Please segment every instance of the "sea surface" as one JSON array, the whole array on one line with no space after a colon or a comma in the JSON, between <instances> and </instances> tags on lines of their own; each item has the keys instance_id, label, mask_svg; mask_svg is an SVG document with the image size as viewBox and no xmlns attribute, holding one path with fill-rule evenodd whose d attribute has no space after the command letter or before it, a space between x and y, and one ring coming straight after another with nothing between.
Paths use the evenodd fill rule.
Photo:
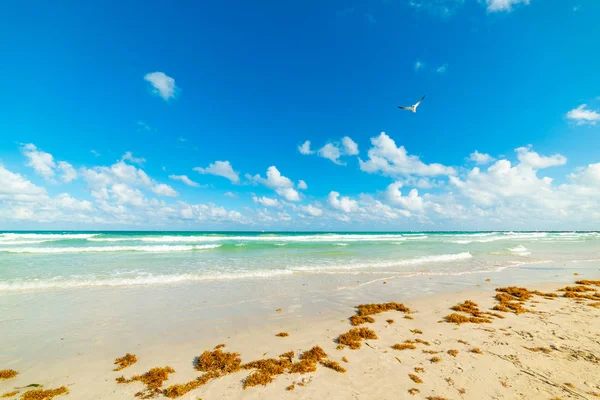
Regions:
<instances>
[{"instance_id":1,"label":"sea surface","mask_svg":"<svg viewBox=\"0 0 600 400\"><path fill-rule=\"evenodd\" d=\"M328 233L304 232L300 233L236 232L229 233L201 232L66 232L0 232L0 292L39 291L101 287L172 285L189 282L250 279L254 280L296 275L377 274L403 277L453 275L488 273L525 265L600 260L600 232L464 232Z\"/></svg>"}]
</instances>

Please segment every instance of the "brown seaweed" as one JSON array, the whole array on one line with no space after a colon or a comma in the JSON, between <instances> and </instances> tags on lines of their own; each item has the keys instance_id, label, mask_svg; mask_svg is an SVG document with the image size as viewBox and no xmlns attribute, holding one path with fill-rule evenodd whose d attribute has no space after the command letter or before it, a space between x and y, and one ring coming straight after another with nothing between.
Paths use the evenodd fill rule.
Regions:
<instances>
[{"instance_id":1,"label":"brown seaweed","mask_svg":"<svg viewBox=\"0 0 600 400\"><path fill-rule=\"evenodd\" d=\"M17 371L10 369L6 369L8 370L0 370L0 380L6 380L11 379L15 377L19 374Z\"/></svg>"},{"instance_id":2,"label":"brown seaweed","mask_svg":"<svg viewBox=\"0 0 600 400\"><path fill-rule=\"evenodd\" d=\"M340 344L349 346L352 349L357 349L361 347L361 340L374 339L378 338L375 332L368 328L362 327L364 328L356 328L352 329L346 333L339 336L337 342Z\"/></svg>"},{"instance_id":3,"label":"brown seaweed","mask_svg":"<svg viewBox=\"0 0 600 400\"><path fill-rule=\"evenodd\" d=\"M22 394L21 400L50 400L57 396L68 394L69 390L64 386L56 389L51 389L47 390L39 389L31 390L26 392Z\"/></svg>"},{"instance_id":4,"label":"brown seaweed","mask_svg":"<svg viewBox=\"0 0 600 400\"><path fill-rule=\"evenodd\" d=\"M119 366L116 368L112 370L114 371L119 371L137 362L137 358L134 354L127 353L126 355L120 358L116 358L114 362L114 364Z\"/></svg>"}]
</instances>

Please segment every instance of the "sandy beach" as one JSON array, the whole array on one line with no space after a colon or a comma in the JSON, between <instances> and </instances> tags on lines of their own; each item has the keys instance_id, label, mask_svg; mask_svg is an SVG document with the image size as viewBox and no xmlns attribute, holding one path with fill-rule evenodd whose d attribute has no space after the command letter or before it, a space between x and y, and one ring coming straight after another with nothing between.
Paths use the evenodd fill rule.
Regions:
<instances>
[{"instance_id":1,"label":"sandy beach","mask_svg":"<svg viewBox=\"0 0 600 400\"><path fill-rule=\"evenodd\" d=\"M145 310L141 321L132 316L131 324L109 318L100 311L107 309L98 305L98 313L89 316L89 321L97 326L70 325L78 316L68 310L53 324L43 320L37 330L32 317L25 336L39 330L44 336L28 340L31 346L21 346L23 339L10 335L10 325L17 334L20 328L10 319L3 320L3 368L18 370L19 376L0 382L0 394L18 390L19 394L6 398L19 398L27 389L15 389L35 383L43 385L44 390L66 387L70 393L55 398L88 399L135 399L138 392L164 399L172 385L194 382L210 370L199 371L195 368L199 356L224 344L214 355L235 352L232 373L218 370L214 378L178 398L185 399L323 399L402 399L592 399L600 395L600 284L576 285L574 281L598 279L597 264L579 265L578 272L568 268L553 282L526 286L529 291L536 290L545 295L526 293L525 297L512 299L513 303L529 311L517 314L495 310L499 284L523 279L513 269L504 274L471 276L465 286L450 285L445 293L427 296L410 295L396 291L399 282L382 280L370 282L345 298L329 297L326 305L308 296L300 300L279 295L248 308L233 298L230 304L203 310L203 323L181 324L190 308L203 306L188 304L189 297L169 314L156 309L157 318L151 322ZM313 363L314 372L291 374L290 363L282 363L282 373L270 376L270 384L245 387L246 379L258 370L243 365L261 359L283 360L279 355L293 351L292 363L301 363L299 356L318 345L327 355ZM389 311L369 315L375 322L352 326L349 318L357 313L358 303L381 304L400 300L411 312ZM152 368L169 366L174 370L156 391L144 391L145 387L140 381L118 384L115 379L142 375ZM339 336L355 328L368 328L377 339L360 340L358 349L338 345ZM113 361L127 353L135 354L137 362L117 372ZM484 323L451 323L443 320L454 313L470 318L484 318ZM450 308L468 300L473 302L480 311L462 312ZM586 288L574 296L587 295L589 299L564 297L566 286ZM339 372L322 365L324 360L336 361L346 372ZM125 293L120 300L126 309L129 299ZM403 350L393 350L394 344L409 345ZM425 279L413 283L426 287ZM289 336L277 337L278 332L287 332ZM105 294L90 292L91 303L95 295ZM180 326L170 325L176 317ZM228 316L220 321L219 314Z\"/></svg>"}]
</instances>

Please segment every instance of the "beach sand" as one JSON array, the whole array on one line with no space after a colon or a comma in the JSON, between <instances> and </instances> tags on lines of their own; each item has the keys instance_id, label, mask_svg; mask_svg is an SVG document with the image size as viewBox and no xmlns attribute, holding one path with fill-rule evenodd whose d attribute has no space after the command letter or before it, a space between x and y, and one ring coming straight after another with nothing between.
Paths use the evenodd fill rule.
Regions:
<instances>
[{"instance_id":1,"label":"beach sand","mask_svg":"<svg viewBox=\"0 0 600 400\"><path fill-rule=\"evenodd\" d=\"M441 321L452 312L451 307L466 300L474 301L484 313L499 303L495 299L497 283L486 281L487 276L472 277L470 286L430 296L414 296L407 300L394 289L393 282L379 280L369 283L371 293L360 292L323 303L306 298L302 308L281 296L262 303L261 312L251 314L239 302L240 315L219 320L219 307L211 307L213 314L199 327L193 323L170 326L171 321L162 309L155 320L132 318L132 323L86 314L97 327L73 328L67 321L85 319L66 306L65 314L53 322L54 329L48 328L49 321L42 321L37 328L44 336L26 338L30 346L22 346L23 340L4 331L3 362L0 369L13 368L21 373L11 380L0 380L0 395L33 383L44 384L44 390L66 386L71 392L55 399L132 399L145 387L139 382L118 385L114 379L122 375L126 378L143 373L154 367L171 367L175 370L161 388L192 381L203 374L194 369L195 358L221 344L226 344L222 351L239 353L242 363L268 358L276 358L283 353L294 350L296 362L300 353L319 345L327 354L327 358L340 364L347 371L342 374L317 363L315 372L304 374L285 373L274 377L269 385L244 388L244 381L254 370L242 370L217 378L179 398L184 399L402 399L406 398L425 399L592 399L600 395L600 308L589 305L600 301L565 298L558 289L573 284L578 279L599 279L595 266L582 276L573 276L560 282L527 285L528 289L556 293L562 297L550 298L535 295L522 305L532 312L520 314L497 312L505 318L490 317L491 323L467 323L459 325ZM348 318L356 314L356 297L365 296L365 303L384 298L388 301L402 301L412 312L389 311L374 315L375 322L357 326L371 329L379 339L362 340L360 349L338 348L337 337L353 328ZM137 355L138 362L118 372L113 371L115 358L128 352ZM430 344L415 343L415 349L393 350L392 345L417 338ZM185 313L197 306L185 303L173 310L180 323L188 318ZM37 327L33 324L27 332L20 328L24 336L33 335ZM142 335L144 326L156 335ZM276 337L277 332L288 332L288 337ZM410 377L412 373L423 382L415 383ZM235 307L233 302L228 307L230 314ZM408 392L413 388L420 390L413 395ZM294 384L293 392L285 389ZM125 309L128 302L121 298Z\"/></svg>"}]
</instances>

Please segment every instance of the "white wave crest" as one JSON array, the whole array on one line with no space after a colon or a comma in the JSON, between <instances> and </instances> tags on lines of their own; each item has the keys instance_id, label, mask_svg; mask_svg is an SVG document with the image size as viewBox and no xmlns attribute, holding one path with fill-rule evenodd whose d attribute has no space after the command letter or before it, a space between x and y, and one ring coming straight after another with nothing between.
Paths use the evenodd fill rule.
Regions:
<instances>
[{"instance_id":1,"label":"white wave crest","mask_svg":"<svg viewBox=\"0 0 600 400\"><path fill-rule=\"evenodd\" d=\"M211 244L209 245L196 245L192 246L186 245L177 245L171 246L167 245L151 246L125 246L71 247L50 248L36 247L6 248L0 248L0 252L15 253L57 254L66 253L110 252L177 252L197 250L204 250L217 248L222 245Z\"/></svg>"},{"instance_id":2,"label":"white wave crest","mask_svg":"<svg viewBox=\"0 0 600 400\"><path fill-rule=\"evenodd\" d=\"M78 239L88 239L98 235L96 234L61 234L55 233L49 234L27 233L2 233L0 236L0 242L9 241L17 241L22 239L37 240L55 240Z\"/></svg>"}]
</instances>

